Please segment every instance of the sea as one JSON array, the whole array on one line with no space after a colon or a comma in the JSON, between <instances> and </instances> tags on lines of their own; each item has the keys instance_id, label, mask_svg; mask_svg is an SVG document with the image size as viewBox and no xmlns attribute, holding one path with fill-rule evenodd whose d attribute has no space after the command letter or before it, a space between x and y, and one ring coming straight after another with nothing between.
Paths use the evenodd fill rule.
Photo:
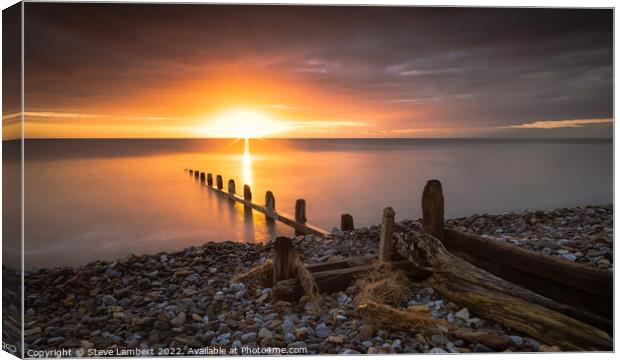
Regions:
<instances>
[{"instance_id":1,"label":"sea","mask_svg":"<svg viewBox=\"0 0 620 360\"><path fill-rule=\"evenodd\" d=\"M339 226L342 213L352 214L356 227L379 224L384 207L393 206L397 220L421 218L421 196L425 183L431 179L439 179L443 185L446 218L480 214L605 204L613 203L613 140L451 139L25 139L24 243L26 268L77 266L98 260L112 260L127 256L180 250L212 241L266 242L279 235L292 236L294 231L284 224L268 222L260 212L247 213L241 204L232 202L195 180L184 169L195 169L223 177L225 187L229 179L234 179L238 193L245 183L251 187L254 202L262 204L268 189L276 196L276 210L292 214L296 199L305 199L308 222L329 231Z\"/></svg>"}]
</instances>

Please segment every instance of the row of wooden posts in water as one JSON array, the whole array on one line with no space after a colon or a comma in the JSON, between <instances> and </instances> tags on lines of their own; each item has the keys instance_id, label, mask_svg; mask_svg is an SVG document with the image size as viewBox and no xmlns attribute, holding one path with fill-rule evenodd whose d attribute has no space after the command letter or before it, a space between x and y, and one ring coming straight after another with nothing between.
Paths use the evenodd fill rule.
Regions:
<instances>
[{"instance_id":1,"label":"row of wooden posts in water","mask_svg":"<svg viewBox=\"0 0 620 360\"><path fill-rule=\"evenodd\" d=\"M319 235L325 235L330 232L317 226L308 223L306 213L306 203L305 199L297 199L295 203L295 213L293 217L276 209L276 200L272 191L266 191L264 205L259 205L254 202L251 187L246 183L243 188L243 196L239 196L236 191L236 185L234 179L228 179L226 192L224 189L224 181L222 175L216 175L214 184L213 174L191 169L184 169L189 175L199 180L201 184L205 184L210 188L216 191L221 195L225 196L230 199L241 203L245 206L263 213L269 218L283 223L294 228L297 235L306 235L310 234ZM343 214L341 217L341 231L349 231L354 229L353 217L349 214Z\"/></svg>"}]
</instances>

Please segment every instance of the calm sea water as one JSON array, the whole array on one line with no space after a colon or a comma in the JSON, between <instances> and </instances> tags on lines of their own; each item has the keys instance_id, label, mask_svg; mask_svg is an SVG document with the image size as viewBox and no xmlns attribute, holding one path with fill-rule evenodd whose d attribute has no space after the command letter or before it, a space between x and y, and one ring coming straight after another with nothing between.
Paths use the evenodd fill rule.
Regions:
<instances>
[{"instance_id":1,"label":"calm sea water","mask_svg":"<svg viewBox=\"0 0 620 360\"><path fill-rule=\"evenodd\" d=\"M447 218L475 214L613 203L613 145L611 141L589 140L317 140L207 140L26 140L25 234L26 266L30 268L84 264L99 259L113 259L130 254L156 253L165 250L177 250L211 241L263 242L279 234L291 235L293 230L281 224L269 225L261 213L246 214L240 204L232 204L196 182L182 169L191 168L223 175L224 182L233 177L239 190L246 184L251 185L255 199L262 204L266 190L274 191L277 209L292 214L296 198L306 198L308 222L329 229L338 225L341 213L352 213L357 226L379 224L383 207L391 206L397 211L397 219L421 217L420 200L425 181L435 178L443 182Z\"/></svg>"}]
</instances>

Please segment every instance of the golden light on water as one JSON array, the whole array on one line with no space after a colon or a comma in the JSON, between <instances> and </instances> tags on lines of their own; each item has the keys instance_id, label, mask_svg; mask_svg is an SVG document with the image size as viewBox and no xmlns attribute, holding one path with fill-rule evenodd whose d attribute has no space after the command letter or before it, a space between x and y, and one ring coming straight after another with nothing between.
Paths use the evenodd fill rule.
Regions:
<instances>
[{"instance_id":1,"label":"golden light on water","mask_svg":"<svg viewBox=\"0 0 620 360\"><path fill-rule=\"evenodd\" d=\"M244 152L242 156L242 177L243 183L248 185L252 188L252 180L253 176L252 171L252 157L250 151L250 142L249 138L244 138Z\"/></svg>"}]
</instances>

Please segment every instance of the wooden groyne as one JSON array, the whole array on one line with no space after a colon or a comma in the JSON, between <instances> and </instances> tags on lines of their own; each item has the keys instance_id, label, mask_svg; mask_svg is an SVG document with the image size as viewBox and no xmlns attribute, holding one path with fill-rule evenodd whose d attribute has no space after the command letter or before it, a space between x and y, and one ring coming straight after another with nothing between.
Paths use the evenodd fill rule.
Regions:
<instances>
[{"instance_id":1,"label":"wooden groyne","mask_svg":"<svg viewBox=\"0 0 620 360\"><path fill-rule=\"evenodd\" d=\"M296 234L306 235L310 234L319 235L324 235L329 234L329 232L317 226L308 223L306 213L306 201L303 199L297 199L295 203L295 216L290 215L276 209L276 201L275 196L272 191L266 191L263 205L258 204L253 201L253 194L250 186L246 184L243 187L243 191L242 195L237 194L235 179L229 179L226 190L224 190L224 183L222 175L216 175L215 187L213 181L213 174L191 169L185 169L185 171L195 178L200 180L200 183L224 197L242 204L246 207L250 209L256 210L264 214L270 219L281 222L295 229ZM347 219L346 226L352 229L353 223L353 218Z\"/></svg>"},{"instance_id":2,"label":"wooden groyne","mask_svg":"<svg viewBox=\"0 0 620 360\"><path fill-rule=\"evenodd\" d=\"M441 182L432 179L426 184L422 197L422 212L421 231L410 230L395 221L395 211L390 207L384 208L377 256L349 258L327 263L305 265L320 292L344 291L355 281L381 269L387 270L402 269L414 280L424 280L442 296L458 305L468 308L483 317L528 335L546 344L556 345L565 350L611 350L613 343L609 334L613 333L613 273L501 242L474 234L455 230L444 225L444 200ZM294 274L290 259L295 257L293 243L280 238L276 240L280 246L274 247L274 275L269 286L273 286L273 300L298 301L304 294L303 281L294 275L286 276L281 274ZM407 325L414 329L421 324L416 320ZM343 225L353 220L343 215ZM380 308L375 316L382 316ZM363 303L359 311L365 311ZM280 275L275 277L275 268Z\"/></svg>"}]
</instances>

